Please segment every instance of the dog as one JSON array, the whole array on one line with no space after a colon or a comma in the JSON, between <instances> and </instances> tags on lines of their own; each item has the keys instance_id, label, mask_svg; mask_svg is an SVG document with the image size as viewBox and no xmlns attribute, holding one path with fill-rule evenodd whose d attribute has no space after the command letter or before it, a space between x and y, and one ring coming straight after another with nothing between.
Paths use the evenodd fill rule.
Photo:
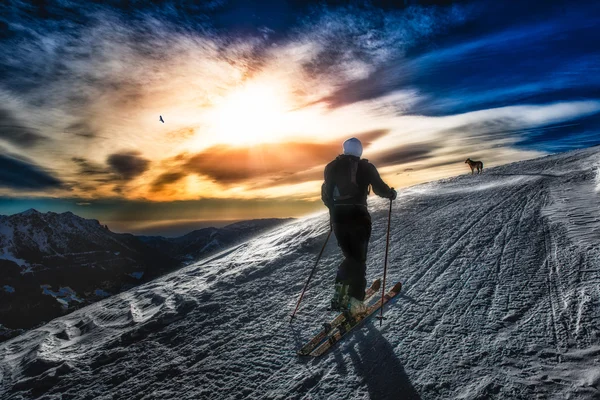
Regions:
<instances>
[{"instance_id":1,"label":"dog","mask_svg":"<svg viewBox=\"0 0 600 400\"><path fill-rule=\"evenodd\" d=\"M468 164L471 169L472 174L474 174L474 171L476 168L479 175L482 172L483 168L483 163L480 161L474 161L469 158L466 158L468 159L464 162Z\"/></svg>"}]
</instances>

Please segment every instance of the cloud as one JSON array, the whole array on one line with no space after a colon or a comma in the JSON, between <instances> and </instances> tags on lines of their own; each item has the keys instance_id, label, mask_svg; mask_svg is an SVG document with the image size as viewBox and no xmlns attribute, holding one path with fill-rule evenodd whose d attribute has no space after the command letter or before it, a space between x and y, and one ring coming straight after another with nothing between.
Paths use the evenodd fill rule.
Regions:
<instances>
[{"instance_id":1,"label":"cloud","mask_svg":"<svg viewBox=\"0 0 600 400\"><path fill-rule=\"evenodd\" d=\"M158 176L152 183L151 191L160 191L164 186L178 181L189 174L197 174L208 178L222 185L244 184L250 189L259 189L282 185L296 184L323 179L323 166L334 159L342 150L343 139L338 142L317 143L293 142L264 144L246 147L240 147L220 145L209 148L195 154L180 154L169 161L173 164L167 167L169 171ZM369 131L349 134L346 137L358 137L362 142L365 149L372 143L390 133L388 129L377 129Z\"/></svg>"},{"instance_id":2,"label":"cloud","mask_svg":"<svg viewBox=\"0 0 600 400\"><path fill-rule=\"evenodd\" d=\"M59 188L63 186L62 182L40 167L26 160L0 154L0 186L16 189L32 189L39 190Z\"/></svg>"},{"instance_id":3,"label":"cloud","mask_svg":"<svg viewBox=\"0 0 600 400\"><path fill-rule=\"evenodd\" d=\"M164 200L199 197L218 189L231 196L269 196L269 187L310 192L310 185L322 178L322 166L340 153L344 131L366 130L357 136L367 148L365 156L392 173L413 165L417 168L463 159L462 153L475 154L475 150L510 153L509 161L529 156L530 152L565 150L597 143L597 123L580 103L570 111L556 107L540 111L543 105L598 97L600 60L595 39L598 6L578 5L564 13L557 7L540 7L536 4L508 6L497 2L423 2L437 6L407 6L401 1L397 9L381 1L338 6L319 2L278 2L271 7L256 7L235 2L209 3L186 2L176 5L97 3L79 7L83 2L69 0L41 7L20 0L0 8L0 51L11 56L0 58L1 83L0 88L0 139L43 165L52 167L79 195L139 197ZM259 86L277 85L285 111L268 140L287 140L295 143L269 144L244 149L221 144L234 142L210 115L240 87L257 82ZM242 116L231 112L230 117L244 123ZM161 113L168 123L157 122ZM539 107L511 108L525 104Z\"/></svg>"},{"instance_id":4,"label":"cloud","mask_svg":"<svg viewBox=\"0 0 600 400\"><path fill-rule=\"evenodd\" d=\"M339 82L341 80L354 81L371 75L376 67L405 54L405 52L415 47L427 38L446 29L447 26L463 20L462 10L457 7L410 7L399 10L388 10L364 5L333 8L322 7L316 12L305 18L305 24L300 28L301 36L315 44L317 51L311 59L303 65L309 76L324 74Z\"/></svg>"},{"instance_id":5,"label":"cloud","mask_svg":"<svg viewBox=\"0 0 600 400\"><path fill-rule=\"evenodd\" d=\"M441 147L441 144L420 142L420 143L406 145L382 152L376 154L371 160L379 167L394 165L400 165L429 159L435 156L433 152Z\"/></svg>"},{"instance_id":6,"label":"cloud","mask_svg":"<svg viewBox=\"0 0 600 400\"><path fill-rule=\"evenodd\" d=\"M157 192L161 190L165 186L176 182L180 180L186 176L186 174L182 172L167 172L160 175L152 182L151 187L151 192Z\"/></svg>"},{"instance_id":7,"label":"cloud","mask_svg":"<svg viewBox=\"0 0 600 400\"><path fill-rule=\"evenodd\" d=\"M202 175L222 184L234 184L259 179L264 179L310 169L316 165L324 164L334 158L339 153L340 143L290 143L263 144L249 147L237 147L221 145L209 148L188 158L183 167L185 171Z\"/></svg>"},{"instance_id":8,"label":"cloud","mask_svg":"<svg viewBox=\"0 0 600 400\"><path fill-rule=\"evenodd\" d=\"M105 175L111 172L105 166L95 163L91 162L84 158L78 157L74 157L70 159L79 166L79 171L77 172L81 175Z\"/></svg>"},{"instance_id":9,"label":"cloud","mask_svg":"<svg viewBox=\"0 0 600 400\"><path fill-rule=\"evenodd\" d=\"M192 137L196 134L196 129L192 127L185 127L183 128L171 131L166 134L166 137L175 141L183 140L188 139Z\"/></svg>"},{"instance_id":10,"label":"cloud","mask_svg":"<svg viewBox=\"0 0 600 400\"><path fill-rule=\"evenodd\" d=\"M268 189L277 186L294 185L301 184L312 181L321 181L324 177L324 167L320 166L307 170L295 172L287 172L277 175L272 176L265 180L250 182L247 183L249 189Z\"/></svg>"},{"instance_id":11,"label":"cloud","mask_svg":"<svg viewBox=\"0 0 600 400\"><path fill-rule=\"evenodd\" d=\"M464 156L451 156L448 158L441 158L437 161L433 158L429 160L420 167L420 169L431 169L440 167L444 167L452 165L459 165L464 162L469 157L468 153ZM409 169L413 171L416 169ZM456 151L459 152L461 151Z\"/></svg>"},{"instance_id":12,"label":"cloud","mask_svg":"<svg viewBox=\"0 0 600 400\"><path fill-rule=\"evenodd\" d=\"M29 148L41 143L42 142L47 140L48 138L38 133L37 129L29 127L21 123L7 110L0 108L0 138L9 142L14 145L25 148Z\"/></svg>"},{"instance_id":13,"label":"cloud","mask_svg":"<svg viewBox=\"0 0 600 400\"><path fill-rule=\"evenodd\" d=\"M434 7L419 7L415 6L393 11L367 7L347 7L324 12L306 25L306 40L316 44L314 56L304 63L307 76L329 81L333 83L333 90L314 102L324 102L331 108L337 108L362 101L376 99L402 89L414 90L409 84L413 72L410 66L410 52L423 45L431 38L453 27L463 25L470 11L464 6Z\"/></svg>"},{"instance_id":14,"label":"cloud","mask_svg":"<svg viewBox=\"0 0 600 400\"><path fill-rule=\"evenodd\" d=\"M335 158L342 150L343 139L338 142L318 143L293 142L281 143L274 143L243 147L220 145L211 147L195 154L182 153L160 163L168 170L155 178L149 189L153 192L160 192L165 186L179 181L189 174L195 174L207 177L213 181L226 186L243 184L249 189L259 189L282 185L296 184L323 179L323 165ZM375 141L382 138L390 132L386 129L377 129L369 131L348 134L347 137L357 137L362 141L365 148Z\"/></svg>"},{"instance_id":15,"label":"cloud","mask_svg":"<svg viewBox=\"0 0 600 400\"><path fill-rule=\"evenodd\" d=\"M541 156L558 144L564 146L562 150L573 147L571 140L577 140L589 146L597 142L597 130L589 131L581 131L581 125L600 127L600 101L573 101L540 105L523 105L497 108L441 117L420 117L420 125L426 129L416 131L422 139L418 142L405 145L399 145L390 150L384 148L370 157L377 166L392 166L406 163L420 172L437 170L454 165L457 169L467 157L484 158L488 165L498 165L508 162ZM415 117L401 117L399 121L408 120ZM402 140L402 135L397 135L393 138ZM452 169L443 169L450 173Z\"/></svg>"},{"instance_id":16,"label":"cloud","mask_svg":"<svg viewBox=\"0 0 600 400\"><path fill-rule=\"evenodd\" d=\"M354 134L353 138L354 137L358 138L361 142L364 148L371 144L373 142L385 136L390 133L390 129L377 129L360 133Z\"/></svg>"},{"instance_id":17,"label":"cloud","mask_svg":"<svg viewBox=\"0 0 600 400\"><path fill-rule=\"evenodd\" d=\"M107 163L114 173L122 180L131 180L137 177L149 169L150 161L142 157L140 152L134 151L130 151L128 152L115 153L108 156Z\"/></svg>"},{"instance_id":18,"label":"cloud","mask_svg":"<svg viewBox=\"0 0 600 400\"><path fill-rule=\"evenodd\" d=\"M354 103L373 99L384 96L403 88L408 88L410 73L400 60L399 61L390 63L391 65L379 66L366 77L348 82L332 93L321 99L317 102L324 102L331 108L337 108Z\"/></svg>"},{"instance_id":19,"label":"cloud","mask_svg":"<svg viewBox=\"0 0 600 400\"><path fill-rule=\"evenodd\" d=\"M75 122L67 126L64 130L64 132L70 134L81 137L89 139L100 137L106 139L106 137L99 136L95 130L85 121L78 121L80 122Z\"/></svg>"},{"instance_id":20,"label":"cloud","mask_svg":"<svg viewBox=\"0 0 600 400\"><path fill-rule=\"evenodd\" d=\"M438 134L441 137L460 137L484 144L491 141L501 141L517 143L535 138L539 142L543 141L544 132L559 130L574 133L574 128L584 122L597 125L599 120L600 106L600 100L594 101L577 101L557 103L542 105L528 105L504 107L488 110L477 111L457 116L465 122L447 129L441 129ZM550 135L546 139L551 140Z\"/></svg>"},{"instance_id":21,"label":"cloud","mask_svg":"<svg viewBox=\"0 0 600 400\"><path fill-rule=\"evenodd\" d=\"M429 31L426 22L414 30L417 34L408 43L400 42L398 47L388 43L384 48L389 49L387 57L374 59L364 76L337 82L336 89L319 99L333 109L362 101L379 99L397 91L414 91L422 97L407 106L403 113L439 116L524 103L544 103L576 99L597 98L600 81L600 60L596 41L591 39L597 29L597 20L589 16L598 14L600 7L591 3L571 8L566 14L551 6L543 11L532 2L527 13L513 5L500 7L492 2L479 3L446 9L438 9L438 13L427 19L425 13L420 19L431 22L441 21L439 28ZM436 38L434 46L427 46L427 39ZM385 31L382 36L393 37L393 31Z\"/></svg>"}]
</instances>

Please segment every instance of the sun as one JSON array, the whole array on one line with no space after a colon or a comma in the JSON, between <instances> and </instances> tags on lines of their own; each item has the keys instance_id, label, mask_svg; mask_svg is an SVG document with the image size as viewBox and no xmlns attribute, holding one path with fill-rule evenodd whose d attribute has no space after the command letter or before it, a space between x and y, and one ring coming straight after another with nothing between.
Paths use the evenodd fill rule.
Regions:
<instances>
[{"instance_id":1,"label":"sun","mask_svg":"<svg viewBox=\"0 0 600 400\"><path fill-rule=\"evenodd\" d=\"M217 101L209 117L209 132L220 143L232 145L249 145L276 141L281 139L281 135L287 128L286 122L290 109L285 92L278 84L261 82L254 82L235 89L227 95Z\"/></svg>"}]
</instances>

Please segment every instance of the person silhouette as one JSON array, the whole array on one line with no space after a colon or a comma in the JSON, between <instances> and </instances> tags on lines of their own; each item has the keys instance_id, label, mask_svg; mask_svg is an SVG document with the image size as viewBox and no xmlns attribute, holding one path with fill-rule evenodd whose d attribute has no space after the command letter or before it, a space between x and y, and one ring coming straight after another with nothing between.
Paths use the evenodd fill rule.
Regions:
<instances>
[{"instance_id":1,"label":"person silhouette","mask_svg":"<svg viewBox=\"0 0 600 400\"><path fill-rule=\"evenodd\" d=\"M324 182L322 186L322 200L329 210L333 230L345 258L338 268L335 283L335 292L331 304L331 309L341 311L346 310L355 315L365 312L366 307L363 303L366 285L366 263L368 244L371 233L371 218L367 208L367 197L370 185L378 196L395 200L397 195L396 191L388 186L381 178L375 166L365 159L360 158L363 150L361 142L356 138L350 138L343 143L343 153L325 167Z\"/></svg>"}]
</instances>

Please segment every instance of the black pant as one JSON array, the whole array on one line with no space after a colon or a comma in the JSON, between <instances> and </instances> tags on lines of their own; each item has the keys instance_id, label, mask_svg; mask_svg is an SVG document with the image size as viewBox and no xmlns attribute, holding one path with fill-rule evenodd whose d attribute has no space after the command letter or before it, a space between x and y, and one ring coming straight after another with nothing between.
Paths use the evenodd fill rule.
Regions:
<instances>
[{"instance_id":1,"label":"black pant","mask_svg":"<svg viewBox=\"0 0 600 400\"><path fill-rule=\"evenodd\" d=\"M366 284L366 261L369 241L371 233L371 224L370 215L359 214L342 218L335 218L333 224L333 229L340 247L345 258L338 268L336 279L336 283L341 282L349 285L349 295L360 300L364 300Z\"/></svg>"}]
</instances>

